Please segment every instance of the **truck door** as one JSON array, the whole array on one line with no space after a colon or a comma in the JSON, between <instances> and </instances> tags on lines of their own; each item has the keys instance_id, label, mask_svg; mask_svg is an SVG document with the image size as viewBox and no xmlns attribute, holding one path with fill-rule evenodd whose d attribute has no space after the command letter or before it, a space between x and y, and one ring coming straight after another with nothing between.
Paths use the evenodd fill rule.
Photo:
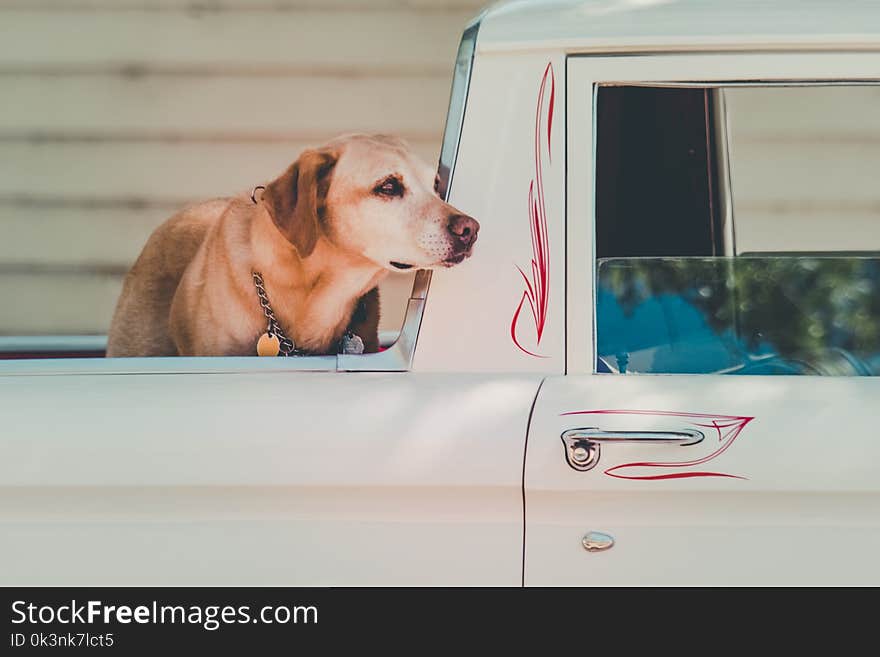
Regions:
<instances>
[{"instance_id":1,"label":"truck door","mask_svg":"<svg viewBox=\"0 0 880 657\"><path fill-rule=\"evenodd\" d=\"M525 472L525 585L633 585L864 584L880 582L875 554L880 545L880 447L875 414L880 392L880 223L861 219L853 201L870 193L859 171L880 166L880 149L854 149L836 136L841 125L856 130L855 113L867 111L864 82L880 58L870 55L743 55L571 58L568 65L568 375L548 377L540 390L530 424ZM608 79L618 121L628 116L627 97L653 113L640 122L664 130L662 139L633 139L652 151L640 153L603 130L603 82ZM706 128L702 133L669 127L665 102L676 91L705 94L705 108L723 110L725 99L739 108L725 117L698 111L692 117ZM653 194L657 189L670 192L656 201L608 198L608 194ZM741 131L728 161L726 130ZM688 162L706 152L702 178ZM656 179L679 172L678 183L658 187ZM824 162L850 167L832 179ZM614 152L619 161L603 161L602 152ZM816 144L822 144L822 157L809 155ZM622 86L640 87L638 92L620 92ZM704 199L701 220L697 194Z\"/></svg>"},{"instance_id":2,"label":"truck door","mask_svg":"<svg viewBox=\"0 0 880 657\"><path fill-rule=\"evenodd\" d=\"M650 376L583 375L550 377L542 386L530 426L526 470L526 585L731 585L878 584L880 578L875 556L880 545L880 479L877 475L880 451L874 410L880 397L880 379L771 376Z\"/></svg>"}]
</instances>

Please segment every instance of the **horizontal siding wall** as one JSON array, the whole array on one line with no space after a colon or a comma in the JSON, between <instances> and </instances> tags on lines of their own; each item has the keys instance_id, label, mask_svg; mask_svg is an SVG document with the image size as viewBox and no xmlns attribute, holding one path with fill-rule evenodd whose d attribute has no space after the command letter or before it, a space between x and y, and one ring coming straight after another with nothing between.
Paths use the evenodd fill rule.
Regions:
<instances>
[{"instance_id":1,"label":"horizontal siding wall","mask_svg":"<svg viewBox=\"0 0 880 657\"><path fill-rule=\"evenodd\" d=\"M346 131L392 132L408 140L416 152L433 164L439 151L456 48L463 27L484 2L477 0L0 0L0 334L105 333L125 274L152 230L185 202L241 192L276 176L306 147L316 145ZM383 329L398 328L412 278L396 275L385 288Z\"/></svg>"},{"instance_id":2,"label":"horizontal siding wall","mask_svg":"<svg viewBox=\"0 0 880 657\"><path fill-rule=\"evenodd\" d=\"M153 228L185 202L243 191L280 173L302 149L348 131L392 132L408 139L416 151L433 164L439 150L456 47L462 28L486 0L0 0L0 334L105 333L123 277ZM727 91L738 246L740 250L880 249L880 111L880 88L738 89ZM385 288L384 329L398 327L410 279L396 275Z\"/></svg>"},{"instance_id":3,"label":"horizontal siding wall","mask_svg":"<svg viewBox=\"0 0 880 657\"><path fill-rule=\"evenodd\" d=\"M880 250L880 86L849 86L845 87L728 89L726 93L731 144L731 167L737 246L739 251L767 251Z\"/></svg>"}]
</instances>

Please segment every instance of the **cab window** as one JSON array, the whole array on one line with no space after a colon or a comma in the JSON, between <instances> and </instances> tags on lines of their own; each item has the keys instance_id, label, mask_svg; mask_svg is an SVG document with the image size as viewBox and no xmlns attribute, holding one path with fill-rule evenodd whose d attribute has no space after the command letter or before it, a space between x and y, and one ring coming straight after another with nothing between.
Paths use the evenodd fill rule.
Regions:
<instances>
[{"instance_id":1,"label":"cab window","mask_svg":"<svg viewBox=\"0 0 880 657\"><path fill-rule=\"evenodd\" d=\"M700 373L880 376L880 191L871 181L880 163L880 122L876 119L880 88L872 86L665 88L601 87L597 95L596 268L596 371L616 373Z\"/></svg>"}]
</instances>

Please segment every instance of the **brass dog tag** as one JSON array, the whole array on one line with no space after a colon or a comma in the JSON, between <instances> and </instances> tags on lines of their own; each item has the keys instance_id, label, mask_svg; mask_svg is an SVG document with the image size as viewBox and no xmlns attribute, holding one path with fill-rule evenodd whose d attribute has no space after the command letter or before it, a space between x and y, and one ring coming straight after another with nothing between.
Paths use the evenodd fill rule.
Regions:
<instances>
[{"instance_id":1,"label":"brass dog tag","mask_svg":"<svg viewBox=\"0 0 880 657\"><path fill-rule=\"evenodd\" d=\"M265 333L259 337L257 345L257 355L262 357L267 356L273 357L278 355L280 350L280 342L277 336Z\"/></svg>"}]
</instances>

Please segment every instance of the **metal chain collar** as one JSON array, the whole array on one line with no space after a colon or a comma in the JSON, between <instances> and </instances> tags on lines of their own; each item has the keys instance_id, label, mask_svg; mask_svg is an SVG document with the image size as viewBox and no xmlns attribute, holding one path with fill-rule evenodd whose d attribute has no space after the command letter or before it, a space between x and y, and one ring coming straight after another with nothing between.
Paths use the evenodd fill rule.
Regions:
<instances>
[{"instance_id":1,"label":"metal chain collar","mask_svg":"<svg viewBox=\"0 0 880 657\"><path fill-rule=\"evenodd\" d=\"M279 341L279 355L285 357L306 355L305 351L295 348L294 341L286 336L277 320L271 307L261 274L257 272L252 272L253 279L261 307L268 322L267 332L270 337L277 337Z\"/></svg>"},{"instance_id":2,"label":"metal chain collar","mask_svg":"<svg viewBox=\"0 0 880 657\"><path fill-rule=\"evenodd\" d=\"M263 312L268 322L267 333L270 337L276 337L279 341L279 351L278 355L283 357L308 355L306 351L296 348L293 340L286 336L276 318L270 304L262 276L259 272L253 271L252 274L254 283ZM339 353L347 353L358 354L363 353L364 345L360 337L349 330L344 333L337 346ZM257 190L265 191L266 187L262 185L258 185L252 190L251 199L254 204L258 203L256 195Z\"/></svg>"}]
</instances>

